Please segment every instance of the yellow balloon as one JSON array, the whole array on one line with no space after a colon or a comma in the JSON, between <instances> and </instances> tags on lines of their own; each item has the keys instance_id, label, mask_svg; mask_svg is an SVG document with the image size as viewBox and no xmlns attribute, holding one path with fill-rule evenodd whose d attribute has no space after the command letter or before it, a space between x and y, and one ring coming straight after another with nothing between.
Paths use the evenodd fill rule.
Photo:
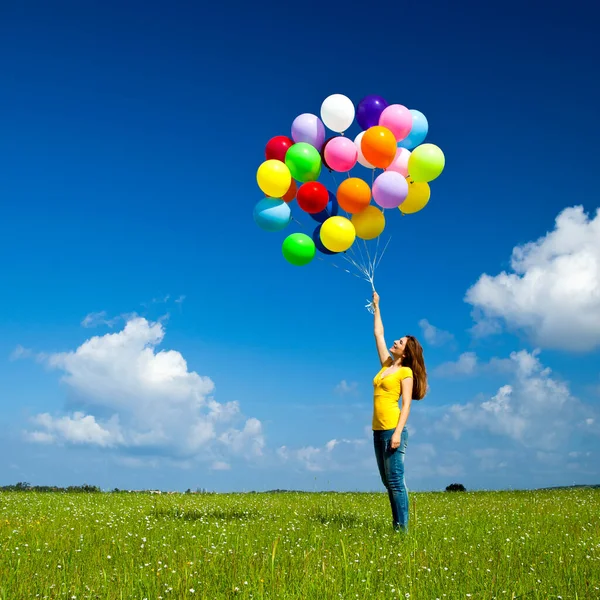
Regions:
<instances>
[{"instance_id":1,"label":"yellow balloon","mask_svg":"<svg viewBox=\"0 0 600 600\"><path fill-rule=\"evenodd\" d=\"M430 198L430 193L431 193L429 184L424 182L412 182L409 176L407 179L409 185L409 189L407 197L398 207L403 214L412 214L418 212L426 206Z\"/></svg>"},{"instance_id":2,"label":"yellow balloon","mask_svg":"<svg viewBox=\"0 0 600 600\"><path fill-rule=\"evenodd\" d=\"M273 158L262 163L258 169L257 174L257 182L260 188L266 196L274 198L280 198L284 196L290 187L291 183L291 174L288 167L282 162Z\"/></svg>"},{"instance_id":3,"label":"yellow balloon","mask_svg":"<svg viewBox=\"0 0 600 600\"><path fill-rule=\"evenodd\" d=\"M349 219L341 216L333 216L325 220L320 229L320 238L325 248L333 252L343 252L350 248L354 242L356 235L355 227Z\"/></svg>"},{"instance_id":4,"label":"yellow balloon","mask_svg":"<svg viewBox=\"0 0 600 600\"><path fill-rule=\"evenodd\" d=\"M370 240L379 236L383 231L385 227L385 217L382 211L373 205L369 205L366 209L356 214L352 215L351 221L355 228L357 237L366 240Z\"/></svg>"}]
</instances>

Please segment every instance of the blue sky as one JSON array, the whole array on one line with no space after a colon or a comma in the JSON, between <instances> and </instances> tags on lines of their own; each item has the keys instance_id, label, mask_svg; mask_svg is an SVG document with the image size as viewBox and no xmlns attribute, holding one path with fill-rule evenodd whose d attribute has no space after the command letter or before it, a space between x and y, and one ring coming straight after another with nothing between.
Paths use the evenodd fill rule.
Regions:
<instances>
[{"instance_id":1,"label":"blue sky","mask_svg":"<svg viewBox=\"0 0 600 600\"><path fill-rule=\"evenodd\" d=\"M370 285L319 261L294 269L280 255L283 234L267 234L254 225L251 208L262 197L254 177L269 137L288 134L297 114L318 111L325 96L342 92L356 102L369 93L425 112L431 125L428 139L446 152L446 170L432 185L432 199L424 211L411 217L388 216L389 249L376 274L388 342L410 331L420 337L425 349L432 392L411 412L406 481L411 489L439 489L456 480L474 489L599 482L600 446L600 222L594 161L600 129L591 7L555 5L405 4L365 16L346 3L289 5L215 5L210 16L188 3L53 3L32 2L3 6L0 18L0 196L4 210L0 225L3 293L0 298L0 447L9 459L0 464L0 481L178 489L380 489L369 434L373 374L378 368L370 316L364 308Z\"/></svg>"}]
</instances>

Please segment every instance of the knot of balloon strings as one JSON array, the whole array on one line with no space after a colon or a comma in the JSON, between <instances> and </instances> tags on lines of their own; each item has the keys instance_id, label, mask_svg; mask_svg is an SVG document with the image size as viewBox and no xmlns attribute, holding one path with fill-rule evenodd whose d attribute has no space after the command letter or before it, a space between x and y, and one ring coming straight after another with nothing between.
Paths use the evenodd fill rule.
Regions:
<instances>
[{"instance_id":1,"label":"knot of balloon strings","mask_svg":"<svg viewBox=\"0 0 600 600\"><path fill-rule=\"evenodd\" d=\"M367 300L367 304L365 306L366 310L367 309L370 314L374 314L374 305L372 300ZM374 291L375 293L374 282L374 273L369 276L368 280L371 285L373 293Z\"/></svg>"}]
</instances>

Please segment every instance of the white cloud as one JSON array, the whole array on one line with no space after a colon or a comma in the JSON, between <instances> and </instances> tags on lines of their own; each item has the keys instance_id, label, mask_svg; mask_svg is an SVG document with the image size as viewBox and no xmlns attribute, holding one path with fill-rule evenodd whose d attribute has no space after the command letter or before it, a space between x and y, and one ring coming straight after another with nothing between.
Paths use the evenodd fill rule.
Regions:
<instances>
[{"instance_id":1,"label":"white cloud","mask_svg":"<svg viewBox=\"0 0 600 600\"><path fill-rule=\"evenodd\" d=\"M502 333L502 327L498 320L488 316L484 317L482 311L479 309L475 309L472 316L475 318L476 322L470 330L475 337L481 338Z\"/></svg>"},{"instance_id":2,"label":"white cloud","mask_svg":"<svg viewBox=\"0 0 600 600\"><path fill-rule=\"evenodd\" d=\"M370 427L365 427L364 438L352 439L332 439L321 446L307 446L294 449L284 446L275 451L281 462L311 472L361 472L373 476L378 480L378 471L372 441L373 434ZM463 462L464 453L454 449L447 449L440 455L432 442L414 442L412 438L416 430L408 424L409 438L406 458L408 471L411 478L420 479L441 476L456 477L465 473Z\"/></svg>"},{"instance_id":3,"label":"white cloud","mask_svg":"<svg viewBox=\"0 0 600 600\"><path fill-rule=\"evenodd\" d=\"M542 449L556 448L558 444L567 440L570 434L578 428L583 416L588 415L592 407L585 407L579 400L572 396L566 383L552 377L550 369L542 365L538 358L539 351L532 352L522 351L511 353L510 358L513 364L514 381L499 388L495 395L484 401L452 405L436 424L437 431L449 431L457 440L468 430L487 431L494 434L511 438L524 446Z\"/></svg>"},{"instance_id":4,"label":"white cloud","mask_svg":"<svg viewBox=\"0 0 600 600\"><path fill-rule=\"evenodd\" d=\"M495 276L484 275L467 291L465 301L474 306L475 333L486 334L499 330L499 325L503 322L510 328L524 330L538 346L585 352L600 346L600 209L593 218L588 217L581 206L564 209L558 216L554 229L536 241L514 248L511 260L512 273L503 272Z\"/></svg>"},{"instance_id":5,"label":"white cloud","mask_svg":"<svg viewBox=\"0 0 600 600\"><path fill-rule=\"evenodd\" d=\"M409 489L412 481L419 481L444 478L453 478L462 477L465 473L465 452L455 447L441 447L437 439L435 443L417 441L409 437L405 460L405 469ZM427 435L425 439L432 439L433 436ZM451 482L447 481L445 485Z\"/></svg>"},{"instance_id":6,"label":"white cloud","mask_svg":"<svg viewBox=\"0 0 600 600\"><path fill-rule=\"evenodd\" d=\"M262 455L265 444L261 422L255 418L251 418L246 421L242 430L230 428L222 434L219 438L227 447L238 453L248 453L257 456Z\"/></svg>"},{"instance_id":7,"label":"white cloud","mask_svg":"<svg viewBox=\"0 0 600 600\"><path fill-rule=\"evenodd\" d=\"M47 413L38 414L32 421L46 431L35 431L28 435L31 441L49 443L59 440L77 444L89 444L104 447L113 446L122 443L122 437L116 415L107 422L106 428L97 423L94 416L84 414L80 412L75 412L72 417L68 416L54 418Z\"/></svg>"},{"instance_id":8,"label":"white cloud","mask_svg":"<svg viewBox=\"0 0 600 600\"><path fill-rule=\"evenodd\" d=\"M24 432L25 438L32 442L39 443L51 443L55 441L55 437L53 434L40 431L36 431L32 432Z\"/></svg>"},{"instance_id":9,"label":"white cloud","mask_svg":"<svg viewBox=\"0 0 600 600\"><path fill-rule=\"evenodd\" d=\"M157 350L157 346L162 343L165 332L163 324L134 316L120 332L90 338L75 350L47 355L45 361L49 366L62 372L62 381L68 387L73 403L82 406L80 410L71 415L52 416L46 413L36 416L32 422L38 427L27 435L30 441L88 444L106 447L137 448L137 452L182 458L194 456L207 460L221 460L228 455L260 456L264 445L262 425L258 419L244 419L237 402L218 403L211 395L214 390L214 381L189 369L181 353L173 350Z\"/></svg>"},{"instance_id":10,"label":"white cloud","mask_svg":"<svg viewBox=\"0 0 600 600\"><path fill-rule=\"evenodd\" d=\"M514 374L516 367L515 361L509 358L504 358L492 357L488 362L481 362L475 352L465 352L460 355L457 361L450 361L443 363L432 369L432 374L439 377L448 378L462 376L470 376L497 373Z\"/></svg>"},{"instance_id":11,"label":"white cloud","mask_svg":"<svg viewBox=\"0 0 600 600\"><path fill-rule=\"evenodd\" d=\"M313 472L334 471L351 471L368 465L373 466L372 446L368 445L366 439L332 439L320 447L308 446L295 449L291 449L285 446L279 447L276 453L282 462L290 462L295 463L305 470Z\"/></svg>"},{"instance_id":12,"label":"white cloud","mask_svg":"<svg viewBox=\"0 0 600 600\"><path fill-rule=\"evenodd\" d=\"M465 364L475 364L478 372L492 371L506 375L508 382L488 397L479 394L473 402L443 406L423 403L416 406L409 419L409 439L406 456L406 474L409 488L430 487L440 489L453 482L463 482L468 488L476 487L476 481L483 481L492 488L499 487L544 485L549 481L562 481L561 473L575 471L586 478L598 472L589 449L592 438L600 433L597 427L598 416L593 405L584 404L571 394L569 387L539 361L540 351L514 352L506 359L497 358L483 364L473 359ZM365 425L362 439L347 439L333 438L326 442L302 447L282 446L274 453L282 465L310 473L361 473L374 484L378 478L370 427ZM547 470L552 453L552 471ZM568 454L581 449L584 454Z\"/></svg>"},{"instance_id":13,"label":"white cloud","mask_svg":"<svg viewBox=\"0 0 600 600\"><path fill-rule=\"evenodd\" d=\"M29 358L35 355L32 350L21 345L17 345L9 357L12 362L17 360Z\"/></svg>"},{"instance_id":14,"label":"white cloud","mask_svg":"<svg viewBox=\"0 0 600 600\"><path fill-rule=\"evenodd\" d=\"M347 382L346 380L342 380L341 382L336 385L335 390L336 393L342 395L353 394L357 392L358 386L358 382Z\"/></svg>"},{"instance_id":15,"label":"white cloud","mask_svg":"<svg viewBox=\"0 0 600 600\"><path fill-rule=\"evenodd\" d=\"M454 337L451 333L438 328L433 325L426 319L421 319L419 322L419 326L421 327L425 341L429 344L435 346L440 346L452 341Z\"/></svg>"},{"instance_id":16,"label":"white cloud","mask_svg":"<svg viewBox=\"0 0 600 600\"><path fill-rule=\"evenodd\" d=\"M100 326L105 325L111 328L119 321L120 317L115 317L108 320L106 311L101 311L99 312L94 312L90 313L82 320L81 325L86 328L92 328Z\"/></svg>"},{"instance_id":17,"label":"white cloud","mask_svg":"<svg viewBox=\"0 0 600 600\"><path fill-rule=\"evenodd\" d=\"M214 470L220 471L229 470L231 469L231 465L229 463L222 461L216 461L211 465L211 469Z\"/></svg>"},{"instance_id":18,"label":"white cloud","mask_svg":"<svg viewBox=\"0 0 600 600\"><path fill-rule=\"evenodd\" d=\"M147 308L148 308L152 305L161 304L167 304L171 298L171 294L167 294L164 296L156 297L152 298L149 302L142 302L141 305Z\"/></svg>"},{"instance_id":19,"label":"white cloud","mask_svg":"<svg viewBox=\"0 0 600 600\"><path fill-rule=\"evenodd\" d=\"M577 451L572 451L568 453L568 457L570 458L574 458L587 457L591 456L593 454L589 451L585 452Z\"/></svg>"},{"instance_id":20,"label":"white cloud","mask_svg":"<svg viewBox=\"0 0 600 600\"><path fill-rule=\"evenodd\" d=\"M458 360L443 363L433 370L434 374L441 377L446 377L466 375L470 375L474 373L478 363L478 360L476 354L472 352L465 352L459 356Z\"/></svg>"},{"instance_id":21,"label":"white cloud","mask_svg":"<svg viewBox=\"0 0 600 600\"><path fill-rule=\"evenodd\" d=\"M593 406L584 404L571 394L569 387L540 362L540 352L513 352L509 358L496 358L481 364L473 353L467 353L448 370L468 372L505 374L507 381L495 393L464 404L440 405L421 403L412 411L409 421L409 439L406 456L407 485L416 489L426 486L441 489L453 482L462 482L469 488L477 486L473 482L482 480L492 487L543 485L558 472L557 478L568 469L586 477L594 473L593 456L586 447L596 432L598 417ZM365 425L362 439L347 439L333 438L326 442L302 447L282 446L275 453L281 464L311 473L361 473L373 483L378 478L370 427ZM569 456L581 443L584 447L583 454ZM552 452L554 468L548 472L548 458ZM573 463L574 458L582 459L581 465Z\"/></svg>"}]
</instances>

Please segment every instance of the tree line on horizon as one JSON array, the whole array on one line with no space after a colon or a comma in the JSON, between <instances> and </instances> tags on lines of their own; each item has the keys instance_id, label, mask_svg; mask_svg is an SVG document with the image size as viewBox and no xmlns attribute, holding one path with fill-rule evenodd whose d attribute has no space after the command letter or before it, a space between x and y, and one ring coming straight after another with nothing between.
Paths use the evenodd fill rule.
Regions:
<instances>
[{"instance_id":1,"label":"tree line on horizon","mask_svg":"<svg viewBox=\"0 0 600 600\"><path fill-rule=\"evenodd\" d=\"M98 486L86 484L78 486L67 486L67 487L43 485L32 485L27 482L17 482L17 483L4 486L0 486L0 492L53 492L76 493L103 493L103 490ZM114 489L105 491L108 493L125 493L172 494L178 492L157 490L136 490L120 489L115 487ZM600 488L600 484L585 484L581 485L573 484L575 485L540 488L538 489L543 490L581 488ZM466 492L467 490L463 484L459 483L452 483L445 488L445 492ZM250 491L245 493L297 493L298 490L273 489L265 492ZM197 488L194 492L189 488L183 493L188 494L217 494L204 488ZM327 493L337 493L332 490ZM346 492L336 492L339 493L348 493ZM312 493L307 491L305 493Z\"/></svg>"}]
</instances>

